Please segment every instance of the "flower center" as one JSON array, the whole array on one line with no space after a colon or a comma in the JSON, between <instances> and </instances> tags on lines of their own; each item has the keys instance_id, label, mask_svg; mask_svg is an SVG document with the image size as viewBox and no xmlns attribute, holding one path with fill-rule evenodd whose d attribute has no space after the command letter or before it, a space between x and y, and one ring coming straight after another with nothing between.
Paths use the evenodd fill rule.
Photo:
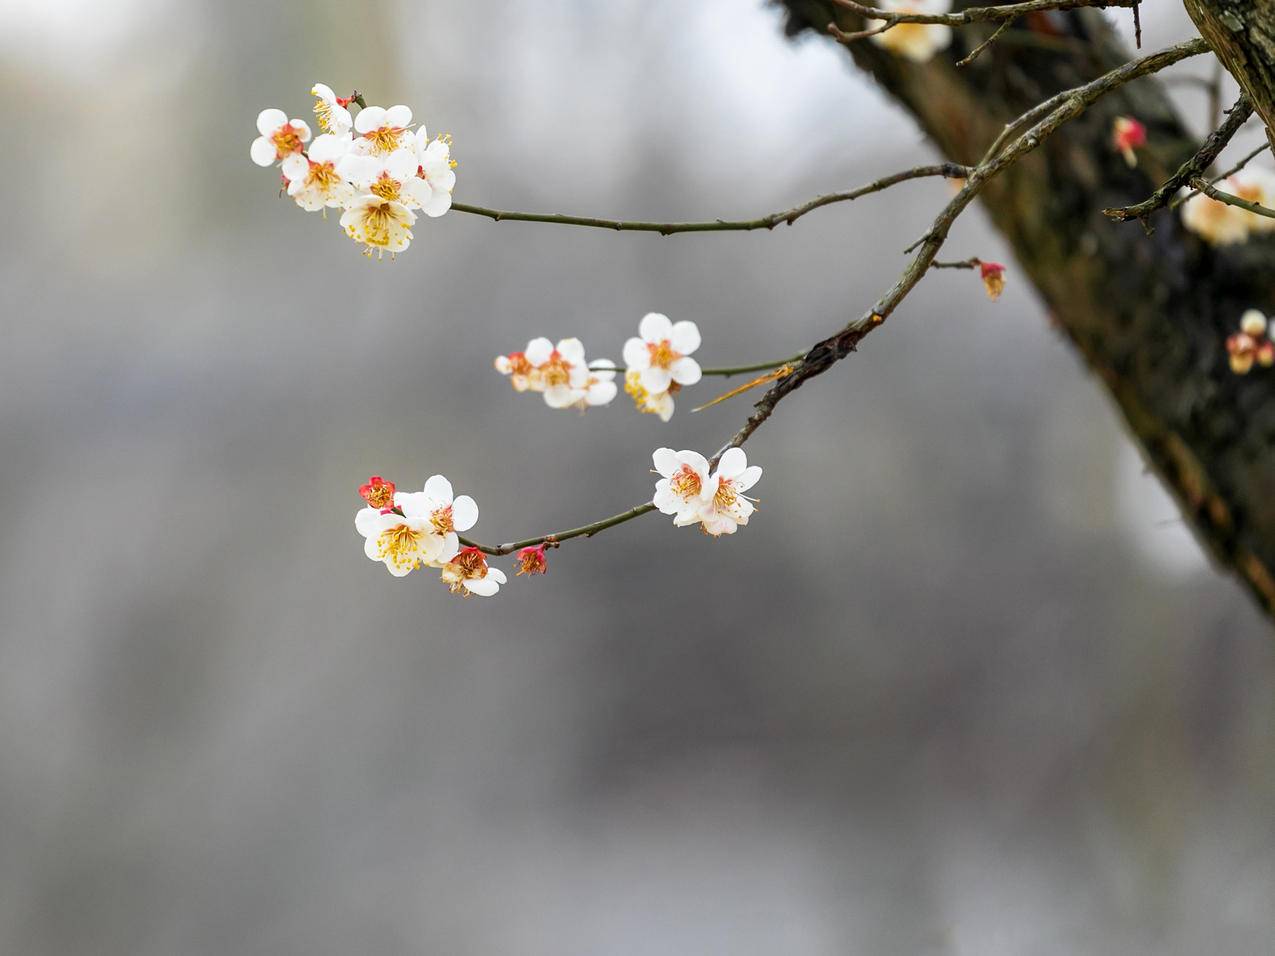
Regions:
<instances>
[{"instance_id":1,"label":"flower center","mask_svg":"<svg viewBox=\"0 0 1275 956\"><path fill-rule=\"evenodd\" d=\"M371 146L373 153L382 154L392 153L398 148L403 135L407 130L403 127L384 126L364 134Z\"/></svg>"},{"instance_id":2,"label":"flower center","mask_svg":"<svg viewBox=\"0 0 1275 956\"><path fill-rule=\"evenodd\" d=\"M477 547L462 548L443 568L441 575L443 581L448 584L450 590L455 593L463 590L462 581L486 578L488 569L485 557Z\"/></svg>"},{"instance_id":3,"label":"flower center","mask_svg":"<svg viewBox=\"0 0 1275 956\"><path fill-rule=\"evenodd\" d=\"M414 530L406 525L399 525L382 531L378 539L379 554L382 559L400 568L414 569L420 567L419 547L423 532Z\"/></svg>"},{"instance_id":4,"label":"flower center","mask_svg":"<svg viewBox=\"0 0 1275 956\"><path fill-rule=\"evenodd\" d=\"M436 533L440 535L445 535L450 532L454 531L453 510L451 505L448 505L435 510L431 513L431 524Z\"/></svg>"},{"instance_id":5,"label":"flower center","mask_svg":"<svg viewBox=\"0 0 1275 956\"><path fill-rule=\"evenodd\" d=\"M388 247L392 241L390 231L392 223L398 222L400 217L396 211L392 202L384 201L380 203L370 204L363 208L362 217L366 243L370 246Z\"/></svg>"},{"instance_id":6,"label":"flower center","mask_svg":"<svg viewBox=\"0 0 1275 956\"><path fill-rule=\"evenodd\" d=\"M714 506L719 510L728 511L736 505L739 497L738 493L734 488L730 479L721 479L713 498Z\"/></svg>"},{"instance_id":7,"label":"flower center","mask_svg":"<svg viewBox=\"0 0 1275 956\"><path fill-rule=\"evenodd\" d=\"M280 160L295 152L301 151L303 147L300 131L289 122L282 125L271 135L271 140L276 149L276 158Z\"/></svg>"},{"instance_id":8,"label":"flower center","mask_svg":"<svg viewBox=\"0 0 1275 956\"><path fill-rule=\"evenodd\" d=\"M676 360L681 357L681 354L673 350L670 340L665 339L658 343L647 343L651 367L668 368Z\"/></svg>"},{"instance_id":9,"label":"flower center","mask_svg":"<svg viewBox=\"0 0 1275 956\"><path fill-rule=\"evenodd\" d=\"M372 193L387 201L399 201L402 183L390 177L388 173L383 172L370 188Z\"/></svg>"},{"instance_id":10,"label":"flower center","mask_svg":"<svg viewBox=\"0 0 1275 956\"><path fill-rule=\"evenodd\" d=\"M332 104L328 101L321 98L317 98L313 110L318 125L325 132L332 132L331 117L332 119Z\"/></svg>"},{"instance_id":11,"label":"flower center","mask_svg":"<svg viewBox=\"0 0 1275 956\"><path fill-rule=\"evenodd\" d=\"M315 188L325 194L329 192L341 182L341 177L337 174L334 163L316 163L311 161L306 181L306 188Z\"/></svg>"},{"instance_id":12,"label":"flower center","mask_svg":"<svg viewBox=\"0 0 1275 956\"><path fill-rule=\"evenodd\" d=\"M572 364L563 359L559 352L555 349L546 363L539 368L543 382L546 387L569 384Z\"/></svg>"},{"instance_id":13,"label":"flower center","mask_svg":"<svg viewBox=\"0 0 1275 956\"><path fill-rule=\"evenodd\" d=\"M688 499L698 496L702 489L702 481L700 477L690 465L684 464L670 479L670 488L678 496L684 499Z\"/></svg>"}]
</instances>

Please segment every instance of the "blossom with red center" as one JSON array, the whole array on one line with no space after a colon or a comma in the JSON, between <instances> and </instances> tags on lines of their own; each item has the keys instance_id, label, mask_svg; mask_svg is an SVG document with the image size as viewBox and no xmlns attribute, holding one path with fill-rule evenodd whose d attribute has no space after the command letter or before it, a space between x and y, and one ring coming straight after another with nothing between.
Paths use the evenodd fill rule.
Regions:
<instances>
[{"instance_id":1,"label":"blossom with red center","mask_svg":"<svg viewBox=\"0 0 1275 956\"><path fill-rule=\"evenodd\" d=\"M716 469L710 477L709 486L713 493L701 509L700 518L704 532L711 535L733 534L739 526L746 525L755 510L754 502L744 495L761 478L762 470L759 466L749 466L744 449L733 447L723 452Z\"/></svg>"},{"instance_id":2,"label":"blossom with red center","mask_svg":"<svg viewBox=\"0 0 1275 956\"><path fill-rule=\"evenodd\" d=\"M530 575L547 573L546 545L542 544L535 546L523 548L517 552L518 569L516 576L525 574Z\"/></svg>"},{"instance_id":3,"label":"blossom with red center","mask_svg":"<svg viewBox=\"0 0 1275 956\"><path fill-rule=\"evenodd\" d=\"M384 479L377 474L369 478L368 482L359 487L359 494L367 503L369 507L377 509L392 507L396 487L394 482Z\"/></svg>"},{"instance_id":4,"label":"blossom with red center","mask_svg":"<svg viewBox=\"0 0 1275 956\"><path fill-rule=\"evenodd\" d=\"M442 563L441 578L453 593L460 593L467 597L472 595L491 596L497 593L500 586L507 582L507 577L500 569L489 567L484 554L479 548L470 546L461 549Z\"/></svg>"},{"instance_id":5,"label":"blossom with red center","mask_svg":"<svg viewBox=\"0 0 1275 956\"><path fill-rule=\"evenodd\" d=\"M300 154L311 137L310 127L301 119L289 119L284 111L272 107L260 112L256 125L260 135L251 143L250 156L255 164L265 167L281 161L294 154Z\"/></svg>"},{"instance_id":6,"label":"blossom with red center","mask_svg":"<svg viewBox=\"0 0 1275 956\"><path fill-rule=\"evenodd\" d=\"M701 346L701 335L695 323L688 321L671 322L667 316L659 313L648 313L639 324L639 335L628 339L624 345L623 357L628 370L639 372L639 383L650 396L668 392L672 383L684 386L695 384L702 377L702 371L695 359L688 357Z\"/></svg>"},{"instance_id":7,"label":"blossom with red center","mask_svg":"<svg viewBox=\"0 0 1275 956\"><path fill-rule=\"evenodd\" d=\"M616 393L614 364L608 360L586 361L584 346L577 337L562 339L556 345L547 338L539 337L528 342L525 350L495 357L494 366L500 373L511 377L511 383L516 391L535 391L543 393L546 404L553 408L586 408L610 403Z\"/></svg>"},{"instance_id":8,"label":"blossom with red center","mask_svg":"<svg viewBox=\"0 0 1275 956\"><path fill-rule=\"evenodd\" d=\"M1241 316L1240 331L1229 336L1226 343L1230 368L1234 373L1242 375L1248 373L1255 363L1264 367L1271 367L1275 362L1275 345L1268 336L1268 323L1264 314L1255 309L1249 309Z\"/></svg>"},{"instance_id":9,"label":"blossom with red center","mask_svg":"<svg viewBox=\"0 0 1275 956\"><path fill-rule=\"evenodd\" d=\"M1004 265L996 262L980 261L979 265L981 278L988 296L992 301L996 301L1004 291L1005 285L1004 273L1006 269Z\"/></svg>"},{"instance_id":10,"label":"blossom with red center","mask_svg":"<svg viewBox=\"0 0 1275 956\"><path fill-rule=\"evenodd\" d=\"M1113 122L1112 137L1112 147L1123 156L1127 165L1131 168L1137 166L1137 158L1135 150L1144 147L1147 142L1147 131L1145 125L1133 118L1124 116L1117 116Z\"/></svg>"},{"instance_id":11,"label":"blossom with red center","mask_svg":"<svg viewBox=\"0 0 1275 956\"><path fill-rule=\"evenodd\" d=\"M516 351L506 355L497 356L493 363L496 370L503 375L510 376L512 385L515 391L522 392L533 387L532 375L534 368L523 351Z\"/></svg>"},{"instance_id":12,"label":"blossom with red center","mask_svg":"<svg viewBox=\"0 0 1275 956\"><path fill-rule=\"evenodd\" d=\"M753 502L744 495L761 478L762 470L759 466L749 466L743 449L730 448L723 453L716 469L710 472L709 462L699 453L687 450L675 451L669 448L659 448L652 455L656 471L660 476L652 502L661 513L673 515L675 526L687 526L699 523L705 532L714 536L734 533L738 526L746 525L755 509Z\"/></svg>"},{"instance_id":13,"label":"blossom with red center","mask_svg":"<svg viewBox=\"0 0 1275 956\"><path fill-rule=\"evenodd\" d=\"M410 129L412 117L412 110L404 105L397 105L387 109L377 106L369 106L361 110L355 118L354 128L360 134L353 145L357 153L386 156L401 148L412 146Z\"/></svg>"}]
</instances>

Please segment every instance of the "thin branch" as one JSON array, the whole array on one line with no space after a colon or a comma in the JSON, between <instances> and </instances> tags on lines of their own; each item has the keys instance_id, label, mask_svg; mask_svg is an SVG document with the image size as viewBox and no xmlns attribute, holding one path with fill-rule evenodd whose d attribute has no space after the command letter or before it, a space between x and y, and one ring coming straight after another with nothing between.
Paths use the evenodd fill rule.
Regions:
<instances>
[{"instance_id":1,"label":"thin branch","mask_svg":"<svg viewBox=\"0 0 1275 956\"><path fill-rule=\"evenodd\" d=\"M778 368L798 361L805 356L805 351L794 355L781 359L746 365L723 367L701 367L702 375L728 377L749 372L762 371ZM622 373L627 369L617 366L589 366L592 371L611 371Z\"/></svg>"},{"instance_id":2,"label":"thin branch","mask_svg":"<svg viewBox=\"0 0 1275 956\"><path fill-rule=\"evenodd\" d=\"M1250 161L1271 148L1271 143L1267 141L1244 156L1232 167L1210 180L1210 185L1214 185L1228 178L1243 169ZM1188 193L1177 195L1169 204L1170 210L1176 210L1182 203L1199 194L1199 190L1193 190Z\"/></svg>"},{"instance_id":3,"label":"thin branch","mask_svg":"<svg viewBox=\"0 0 1275 956\"><path fill-rule=\"evenodd\" d=\"M1191 186L1200 192L1217 201L1240 208L1260 216L1275 219L1275 210L1254 202L1248 201L1228 193L1220 191L1203 179L1197 177L1191 181Z\"/></svg>"},{"instance_id":4,"label":"thin branch","mask_svg":"<svg viewBox=\"0 0 1275 956\"><path fill-rule=\"evenodd\" d=\"M929 268L934 269L955 269L970 270L979 268L982 264L982 259L975 257L966 260L956 261L942 261L934 260L929 264Z\"/></svg>"},{"instance_id":5,"label":"thin branch","mask_svg":"<svg viewBox=\"0 0 1275 956\"><path fill-rule=\"evenodd\" d=\"M1181 188L1194 178L1199 177L1213 162L1253 113L1254 106L1246 94L1241 93L1225 122L1210 135L1196 153L1189 159L1147 199L1134 205L1104 209L1105 215L1119 222L1125 222L1137 217L1146 227L1148 217L1154 212L1165 206Z\"/></svg>"},{"instance_id":6,"label":"thin branch","mask_svg":"<svg viewBox=\"0 0 1275 956\"><path fill-rule=\"evenodd\" d=\"M507 555L523 548L544 544L554 546L563 541L578 537L589 537L608 528L627 522L655 510L654 503L647 502L633 507L622 513L567 531L552 533L494 546L484 545L475 541L461 537L460 542L466 546L475 547L487 554L495 556Z\"/></svg>"},{"instance_id":7,"label":"thin branch","mask_svg":"<svg viewBox=\"0 0 1275 956\"><path fill-rule=\"evenodd\" d=\"M814 210L832 204L856 199L869 194L879 192L904 181L928 177L965 178L971 170L967 167L952 162L917 167L889 175L852 190L823 195L788 210L754 219L741 221L717 220L697 222L658 222L617 220L556 214L546 214L506 211L460 203L452 203L451 210L487 217L495 221L525 221L571 225L620 231L654 232L663 235L688 232L747 231L762 229L772 230L780 224L792 225L797 219Z\"/></svg>"},{"instance_id":8,"label":"thin branch","mask_svg":"<svg viewBox=\"0 0 1275 956\"><path fill-rule=\"evenodd\" d=\"M1205 41L1197 38L1126 64L1089 83L1059 95L1065 97L1055 111L1020 136L1000 154L987 157L969 172L964 186L945 206L920 242L921 249L892 288L874 304L873 308L832 336L816 344L796 362L793 372L776 382L757 403L747 421L711 459L714 468L726 450L743 445L772 414L778 403L787 395L849 354L871 330L884 323L932 266L955 220L973 201L988 181L1035 149L1053 131L1083 113L1090 104L1117 87L1209 49ZM653 503L644 503L614 516L570 530L542 535L491 547L462 537L461 542L494 556L507 555L522 548L544 544L552 546L575 537L587 537L656 510ZM961 267L944 263L937 267Z\"/></svg>"},{"instance_id":9,"label":"thin branch","mask_svg":"<svg viewBox=\"0 0 1275 956\"><path fill-rule=\"evenodd\" d=\"M994 42L1012 25L1013 21L1007 19L998 26L985 40L980 43L966 56L956 62L956 67L964 67L971 63Z\"/></svg>"},{"instance_id":10,"label":"thin branch","mask_svg":"<svg viewBox=\"0 0 1275 956\"><path fill-rule=\"evenodd\" d=\"M931 24L955 27L977 23L1009 21L1030 13L1049 11L1063 11L1081 8L1136 8L1139 0L1030 0L998 6L972 7L955 13L932 14L883 10L851 0L832 0L838 5L869 19L883 21L874 27L854 32L843 32L833 24L829 24L829 33L843 43L861 39L882 33L898 24Z\"/></svg>"}]
</instances>

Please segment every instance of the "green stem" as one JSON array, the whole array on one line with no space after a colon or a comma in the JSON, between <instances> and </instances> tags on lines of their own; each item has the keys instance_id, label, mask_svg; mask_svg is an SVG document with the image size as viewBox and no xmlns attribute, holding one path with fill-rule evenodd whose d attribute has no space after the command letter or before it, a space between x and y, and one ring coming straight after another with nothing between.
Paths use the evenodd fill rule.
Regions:
<instances>
[{"instance_id":1,"label":"green stem","mask_svg":"<svg viewBox=\"0 0 1275 956\"><path fill-rule=\"evenodd\" d=\"M702 374L708 376L719 376L726 377L756 371L763 371L777 368L800 361L806 355L805 351L786 358L747 365L724 367L701 368ZM592 371L613 371L622 374L626 369L616 366L591 366Z\"/></svg>"},{"instance_id":2,"label":"green stem","mask_svg":"<svg viewBox=\"0 0 1275 956\"><path fill-rule=\"evenodd\" d=\"M460 536L459 541L466 546L475 547L487 554L495 556L507 555L523 548L544 544L555 545L560 542L578 537L589 537L601 531L634 519L655 510L655 505L649 502L634 507L624 512L595 522L562 532L552 533L490 547Z\"/></svg>"},{"instance_id":3,"label":"green stem","mask_svg":"<svg viewBox=\"0 0 1275 956\"><path fill-rule=\"evenodd\" d=\"M653 232L663 235L690 232L749 231L763 229L770 230L781 224L792 224L803 215L823 206L856 199L908 180L927 177L963 178L969 174L969 168L952 162L911 168L882 178L852 190L824 195L788 210L749 220L718 220L690 222L662 222L619 220L580 216L509 211L453 202L451 210L481 216L497 221L518 221L547 223L622 231Z\"/></svg>"}]
</instances>

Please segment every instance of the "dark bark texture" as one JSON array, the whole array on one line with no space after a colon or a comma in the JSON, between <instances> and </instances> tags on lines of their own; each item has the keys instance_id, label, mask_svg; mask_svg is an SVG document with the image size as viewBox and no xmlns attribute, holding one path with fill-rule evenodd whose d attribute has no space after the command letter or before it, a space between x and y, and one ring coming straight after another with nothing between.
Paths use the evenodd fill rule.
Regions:
<instances>
[{"instance_id":1,"label":"dark bark texture","mask_svg":"<svg viewBox=\"0 0 1275 956\"><path fill-rule=\"evenodd\" d=\"M1184 6L1203 36L1228 70L1253 101L1268 130L1268 138L1275 129L1275 0L1184 0Z\"/></svg>"},{"instance_id":2,"label":"dark bark texture","mask_svg":"<svg viewBox=\"0 0 1275 956\"><path fill-rule=\"evenodd\" d=\"M1153 214L1154 235L1148 236L1137 223L1112 223L1101 210L1142 201L1198 148L1154 77L1132 82L1053 135L1038 150L989 184L981 197L985 208L1058 323L1111 394L1148 459L1178 501L1189 523L1219 564L1237 574L1269 614L1275 613L1275 372L1259 369L1244 378L1230 373L1224 343L1247 307L1275 313L1275 240L1261 239L1231 248L1213 249L1183 229L1175 212ZM1032 15L1015 25L968 67L954 65L990 32L987 27L958 28L951 48L924 65L910 63L865 40L846 46L847 53L914 117L946 159L975 164L1006 123L1054 93L1090 80L1132 58L1098 12L1080 11ZM780 0L788 12L788 32L860 29L861 19L826 0ZM1137 169L1130 170L1110 145L1112 122L1117 115L1135 116L1148 126L1150 140ZM869 290L859 307L866 308L881 290ZM1215 0L1210 7L1252 6ZM1275 0L1257 0L1256 7L1275 5Z\"/></svg>"}]
</instances>

